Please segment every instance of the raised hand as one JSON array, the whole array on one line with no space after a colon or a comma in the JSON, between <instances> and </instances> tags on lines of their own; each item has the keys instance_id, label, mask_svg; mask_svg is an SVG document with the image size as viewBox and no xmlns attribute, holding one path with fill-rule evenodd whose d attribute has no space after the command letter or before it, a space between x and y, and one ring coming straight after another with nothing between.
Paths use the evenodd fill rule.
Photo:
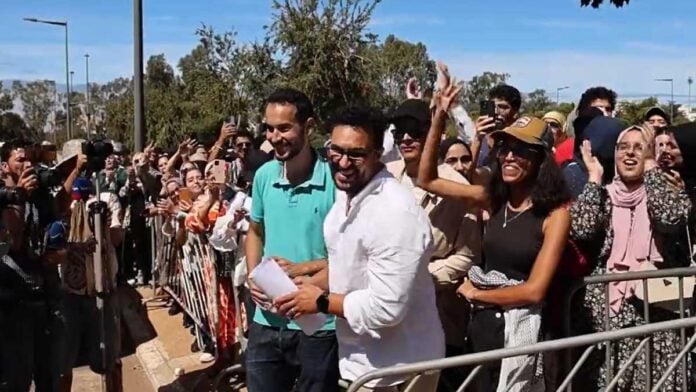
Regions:
<instances>
[{"instance_id":1,"label":"raised hand","mask_svg":"<svg viewBox=\"0 0 696 392\"><path fill-rule=\"evenodd\" d=\"M148 157L154 152L155 146L155 144L156 143L152 142L144 148L143 152L147 158Z\"/></svg>"},{"instance_id":2,"label":"raised hand","mask_svg":"<svg viewBox=\"0 0 696 392\"><path fill-rule=\"evenodd\" d=\"M435 90L439 91L443 90L449 86L451 79L447 65L441 61L437 61L436 66L437 73L437 77L435 86Z\"/></svg>"},{"instance_id":3,"label":"raised hand","mask_svg":"<svg viewBox=\"0 0 696 392\"><path fill-rule=\"evenodd\" d=\"M422 99L422 93L419 88L416 77L413 77L408 80L406 87L406 95L407 99Z\"/></svg>"},{"instance_id":4,"label":"raised hand","mask_svg":"<svg viewBox=\"0 0 696 392\"><path fill-rule=\"evenodd\" d=\"M584 163L588 171L589 177L589 181L601 185L604 172L604 168L596 157L592 155L592 148L591 143L588 139L582 142L581 151L581 155Z\"/></svg>"},{"instance_id":5,"label":"raised hand","mask_svg":"<svg viewBox=\"0 0 696 392\"><path fill-rule=\"evenodd\" d=\"M222 127L221 127L219 136L218 140L220 143L224 143L228 140L234 137L237 133L237 131L236 124L230 123L223 123Z\"/></svg>"},{"instance_id":6,"label":"raised hand","mask_svg":"<svg viewBox=\"0 0 696 392\"><path fill-rule=\"evenodd\" d=\"M23 171L18 180L17 187L19 188L23 188L26 192L30 193L38 188L38 179L33 168L28 168Z\"/></svg>"},{"instance_id":7,"label":"raised hand","mask_svg":"<svg viewBox=\"0 0 696 392\"><path fill-rule=\"evenodd\" d=\"M437 93L435 97L435 107L437 111L447 113L458 100L459 99L459 95L462 89L462 85L457 85L455 79L452 79L447 87Z\"/></svg>"},{"instance_id":8,"label":"raised hand","mask_svg":"<svg viewBox=\"0 0 696 392\"><path fill-rule=\"evenodd\" d=\"M190 155L191 151L194 151L197 146L197 143L195 139L188 138L179 144L178 151L179 155L183 157L186 157Z\"/></svg>"}]
</instances>

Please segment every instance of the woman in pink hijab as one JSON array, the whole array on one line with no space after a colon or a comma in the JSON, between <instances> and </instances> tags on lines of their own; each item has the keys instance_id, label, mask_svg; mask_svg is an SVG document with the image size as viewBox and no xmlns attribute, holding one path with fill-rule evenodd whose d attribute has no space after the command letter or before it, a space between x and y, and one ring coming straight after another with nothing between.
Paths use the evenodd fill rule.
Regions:
<instances>
[{"instance_id":1,"label":"woman in pink hijab","mask_svg":"<svg viewBox=\"0 0 696 392\"><path fill-rule=\"evenodd\" d=\"M654 158L653 136L648 129L634 126L623 131L618 138L615 150L616 177L609 185L602 187L603 166L592 156L589 140L582 145L582 156L589 173L589 181L571 209L571 238L594 245L598 255L593 274L619 273L642 270L643 263L651 263L659 268L688 266L689 258L686 236L686 225L692 206L685 192L671 185L667 176L658 167ZM643 302L635 296L637 281L611 283L608 289L611 330L644 324ZM652 381L654 385L680 351L678 330L659 333L653 337L651 351ZM573 325L582 329L581 334L605 330L605 285L594 285L587 288L584 303L586 320L574 320ZM589 373L575 378L583 382L583 390L595 390L606 387L611 380L605 379L607 372L603 349L584 366ZM642 352L634 365L629 367L619 382L618 391L645 390L646 363ZM639 344L641 338L620 340L612 345L612 374L616 374ZM662 321L674 318L676 314L654 306L650 306L650 322ZM682 389L681 371L674 371L663 390L677 391ZM595 388L587 389L589 380L596 380Z\"/></svg>"}]
</instances>

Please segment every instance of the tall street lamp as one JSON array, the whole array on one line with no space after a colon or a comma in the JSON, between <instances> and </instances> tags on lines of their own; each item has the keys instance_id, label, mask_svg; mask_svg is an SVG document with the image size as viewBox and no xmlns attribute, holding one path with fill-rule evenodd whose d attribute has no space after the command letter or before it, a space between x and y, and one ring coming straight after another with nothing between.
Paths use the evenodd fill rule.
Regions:
<instances>
[{"instance_id":1,"label":"tall street lamp","mask_svg":"<svg viewBox=\"0 0 696 392\"><path fill-rule=\"evenodd\" d=\"M85 54L86 78L86 89L85 93L86 103L86 108L85 112L86 116L86 126L87 140L90 140L90 101L89 78L89 54Z\"/></svg>"},{"instance_id":2,"label":"tall street lamp","mask_svg":"<svg viewBox=\"0 0 696 392\"><path fill-rule=\"evenodd\" d=\"M688 111L690 115L692 111L691 102L691 87L693 83L693 79L690 75L687 80L688 86Z\"/></svg>"},{"instance_id":3,"label":"tall street lamp","mask_svg":"<svg viewBox=\"0 0 696 392\"><path fill-rule=\"evenodd\" d=\"M556 101L556 105L558 106L560 102L560 91L564 90L569 88L569 86L563 86L565 87L560 87L556 88L556 96L557 94Z\"/></svg>"},{"instance_id":4,"label":"tall street lamp","mask_svg":"<svg viewBox=\"0 0 696 392\"><path fill-rule=\"evenodd\" d=\"M74 71L70 71L69 73L70 77L69 78L68 95L70 98L70 96L74 91L74 84L73 79L74 75ZM69 128L72 129L72 124L71 120L72 118L70 115L67 119L67 120L69 124ZM72 105L68 104L68 113L71 113L72 109ZM71 136L72 135L68 136L68 140L71 140Z\"/></svg>"},{"instance_id":5,"label":"tall street lamp","mask_svg":"<svg viewBox=\"0 0 696 392\"><path fill-rule=\"evenodd\" d=\"M659 79L655 79L655 81L664 82L669 82L670 84L671 90L670 94L671 98L670 107L670 123L674 122L673 121L674 113L674 91L673 87L674 85L673 81L674 82L672 78L663 78Z\"/></svg>"},{"instance_id":6,"label":"tall street lamp","mask_svg":"<svg viewBox=\"0 0 696 392\"><path fill-rule=\"evenodd\" d=\"M60 26L64 27L65 35L65 66L66 84L69 84L69 59L68 36L68 21L62 21L46 20L34 18L24 18L22 19L28 22L47 24L51 25ZM71 139L72 131L72 125L70 111L70 94L68 88L67 101L67 132L68 140Z\"/></svg>"}]
</instances>

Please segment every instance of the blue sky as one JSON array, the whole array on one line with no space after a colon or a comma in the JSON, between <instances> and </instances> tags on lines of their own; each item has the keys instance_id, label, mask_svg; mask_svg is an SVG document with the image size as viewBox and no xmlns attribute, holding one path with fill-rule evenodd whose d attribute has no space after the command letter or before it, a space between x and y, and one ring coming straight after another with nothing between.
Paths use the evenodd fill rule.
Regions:
<instances>
[{"instance_id":1,"label":"blue sky","mask_svg":"<svg viewBox=\"0 0 696 392\"><path fill-rule=\"evenodd\" d=\"M627 97L670 93L668 84L655 82L654 78L675 78L675 95L684 95L677 101L686 101L688 75L696 76L696 46L693 42L696 30L691 20L696 13L696 0L632 0L630 5L621 9L606 6L599 10L579 7L579 0L383 0L374 14L369 30L383 37L392 33L404 39L426 43L431 57L447 62L456 76L465 80L486 70L511 73L510 82L525 92L544 87L553 97L557 87L571 86L561 93L561 100L574 100L587 86L605 84ZM84 83L84 53L90 53L90 79L102 83L118 76L129 76L132 72L132 0L0 0L0 79L64 79L63 32L57 27L23 22L22 17L69 20L70 26L70 59L76 83ZM271 21L271 0L144 0L145 55L161 53L173 64L196 45L195 29L204 22L221 31L235 29L241 42L262 38L263 26Z\"/></svg>"}]
</instances>

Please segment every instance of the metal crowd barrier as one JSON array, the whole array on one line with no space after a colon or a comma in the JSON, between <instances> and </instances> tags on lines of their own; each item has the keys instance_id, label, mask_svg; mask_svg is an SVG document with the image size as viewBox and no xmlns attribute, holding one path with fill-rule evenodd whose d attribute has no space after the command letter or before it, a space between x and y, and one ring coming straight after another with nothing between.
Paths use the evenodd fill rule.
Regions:
<instances>
[{"instance_id":1,"label":"metal crowd barrier","mask_svg":"<svg viewBox=\"0 0 696 392\"><path fill-rule=\"evenodd\" d=\"M158 230L152 235L157 245L155 255L155 265L153 269L153 279L182 309L185 314L193 321L195 328L195 337L199 347L203 349L206 345L206 341L212 342L215 348L216 359L220 358L220 343L218 339L218 333L220 305L220 296L225 294L218 289L218 269L216 253L208 243L206 235L186 232L186 241L181 247L177 246L175 237L166 236L162 234L162 224L152 225L153 231ZM228 299L230 303L234 303L235 309L236 329L243 328L239 314L240 310L239 294L235 285L231 284L233 298ZM223 381L223 377L239 371L242 366L235 362L230 368L222 370L215 379L216 386ZM233 335L238 338L243 335L243 331L236 330ZM236 359L241 356L237 354Z\"/></svg>"},{"instance_id":2,"label":"metal crowd barrier","mask_svg":"<svg viewBox=\"0 0 696 392\"><path fill-rule=\"evenodd\" d=\"M647 281L651 279L666 278L677 278L679 295L678 299L679 307L679 312L674 314L680 319L684 319L686 315L686 306L683 290L684 283L683 278L696 276L696 267L686 267L684 268L677 268L620 273L616 273L588 276L571 284L565 296L564 307L563 330L564 336L571 336L571 329L572 301L580 289L591 285L602 284L605 296L604 313L604 331L610 330L610 309L608 292L610 283L626 281L643 281L643 317L646 324L650 324L650 312L649 293ZM650 359L651 345L651 339L646 339L638 346L644 350L646 361L646 374L652 374L652 364ZM611 344L605 344L605 365L607 372L607 379L613 378L612 353ZM687 369L687 359L684 355L681 360L682 390L686 391L688 378ZM680 344L683 349L687 343L685 328L680 328ZM565 356L566 369L569 369L573 361L572 352L566 351ZM637 357L638 353L634 352L630 358L632 363ZM651 385L651 377L647 377L647 386ZM620 373L625 369L621 368Z\"/></svg>"},{"instance_id":3,"label":"metal crowd barrier","mask_svg":"<svg viewBox=\"0 0 696 392\"><path fill-rule=\"evenodd\" d=\"M520 356L534 356L542 353L559 351L565 349L581 347L587 347L581 357L575 364L556 391L563 391L568 389L573 378L578 372L598 344L611 342L627 338L644 337L643 342L647 341L652 334L663 331L691 328L696 327L696 317L647 324L618 330L608 331L542 342L531 345L493 350L484 352L428 361L389 367L372 371L360 377L350 385L347 392L356 392L370 381L386 377L400 376L406 378L412 378L412 384L422 375L438 372L444 369L467 366L474 366L469 375L459 387L458 392L464 391L473 381L485 363L501 360L505 358ZM659 392L669 376L677 367L682 359L689 353L696 342L695 334L682 349L656 384L647 391ZM640 344L627 363L623 364L620 373L613 377L605 391L611 391L616 385L622 374L629 366L644 343ZM510 389L522 373L518 371L510 380L505 390Z\"/></svg>"}]
</instances>

